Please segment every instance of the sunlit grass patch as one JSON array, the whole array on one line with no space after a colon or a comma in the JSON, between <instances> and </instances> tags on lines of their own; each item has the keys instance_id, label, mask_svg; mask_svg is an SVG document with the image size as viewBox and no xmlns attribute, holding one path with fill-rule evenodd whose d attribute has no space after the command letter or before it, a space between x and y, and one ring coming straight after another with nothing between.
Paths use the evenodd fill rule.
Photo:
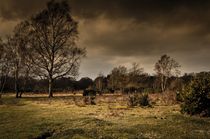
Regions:
<instances>
[{"instance_id":1,"label":"sunlit grass patch","mask_svg":"<svg viewBox=\"0 0 210 139\"><path fill-rule=\"evenodd\" d=\"M103 101L97 103L97 105L85 105L82 107L75 104L72 97L57 97L50 99L44 97L16 99L12 97L5 97L1 99L2 103L4 104L0 105L0 138L9 139L18 138L22 139L27 138L39 138L44 137L56 139L63 138L96 138L94 139L103 138L109 139L114 138L155 138L210 138L210 119L206 118L192 117L181 114L179 105L163 106L155 106L147 108L136 107L132 108L127 107L127 105L121 105L121 102L110 103ZM77 98L78 101L83 98Z\"/></svg>"}]
</instances>

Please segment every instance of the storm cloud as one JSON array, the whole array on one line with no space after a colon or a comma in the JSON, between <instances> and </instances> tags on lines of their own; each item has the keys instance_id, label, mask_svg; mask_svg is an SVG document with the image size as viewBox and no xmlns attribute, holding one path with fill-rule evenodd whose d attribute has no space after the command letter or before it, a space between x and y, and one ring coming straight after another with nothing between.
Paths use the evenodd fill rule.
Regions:
<instances>
[{"instance_id":1,"label":"storm cloud","mask_svg":"<svg viewBox=\"0 0 210 139\"><path fill-rule=\"evenodd\" d=\"M84 76L96 77L98 73L102 72L107 75L114 66L123 65L129 66L133 62L138 62L145 70L145 72L153 73L154 65L158 58L163 54L168 54L178 61L182 66L182 72L190 72L209 71L210 67L209 61L210 57L210 1L204 0L69 0L70 5L72 8L72 13L74 17L79 23L79 27L80 39L78 43L79 46L87 48L87 57L83 60L80 71L81 77ZM0 35L2 36L11 32L16 23L27 18L36 13L45 7L47 0L1 0L0 5Z\"/></svg>"}]
</instances>

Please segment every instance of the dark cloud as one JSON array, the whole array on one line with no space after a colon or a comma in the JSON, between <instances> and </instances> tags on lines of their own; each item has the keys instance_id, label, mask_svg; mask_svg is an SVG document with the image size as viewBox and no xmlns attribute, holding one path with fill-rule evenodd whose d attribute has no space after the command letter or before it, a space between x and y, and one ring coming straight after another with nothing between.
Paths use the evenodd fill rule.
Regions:
<instances>
[{"instance_id":1,"label":"dark cloud","mask_svg":"<svg viewBox=\"0 0 210 139\"><path fill-rule=\"evenodd\" d=\"M82 76L88 76L95 77L100 72L108 73L114 66L120 65L128 65L133 62L139 62L145 67L145 71L152 73L155 61L162 55L166 53L169 54L182 64L182 68L183 72L201 71L210 69L210 65L208 61L210 57L210 1L206 0L69 0L73 15L79 22L80 41L79 45L87 48L88 56L82 63L81 72ZM27 18L41 10L46 4L47 0L1 0L0 5L0 34L3 35L10 32L16 23L21 20Z\"/></svg>"},{"instance_id":2,"label":"dark cloud","mask_svg":"<svg viewBox=\"0 0 210 139\"><path fill-rule=\"evenodd\" d=\"M168 23L171 24L177 23L202 22L205 20L209 20L208 16L210 12L210 1L206 0L68 0L73 11L74 15L85 18L95 18L103 14L111 18L134 18L142 22L153 21L159 21L163 20ZM23 18L36 12L45 6L45 4L48 0L6 0L1 0L1 15L6 18L12 18L16 17Z\"/></svg>"},{"instance_id":3,"label":"dark cloud","mask_svg":"<svg viewBox=\"0 0 210 139\"><path fill-rule=\"evenodd\" d=\"M2 18L9 20L19 19L23 19L27 18L33 14L34 14L40 10L40 9L44 7L47 0L15 0L1 0L0 5L0 14Z\"/></svg>"}]
</instances>

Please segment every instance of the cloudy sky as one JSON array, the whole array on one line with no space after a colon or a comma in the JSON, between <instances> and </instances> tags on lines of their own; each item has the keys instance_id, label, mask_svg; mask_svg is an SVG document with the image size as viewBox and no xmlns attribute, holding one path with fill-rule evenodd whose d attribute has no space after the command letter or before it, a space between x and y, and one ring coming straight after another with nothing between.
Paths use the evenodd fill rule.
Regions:
<instances>
[{"instance_id":1,"label":"cloudy sky","mask_svg":"<svg viewBox=\"0 0 210 139\"><path fill-rule=\"evenodd\" d=\"M210 69L210 1L206 0L68 0L72 9L72 14L79 23L79 28L80 38L78 45L87 49L87 57L82 62L80 70L80 77L88 76L94 78L100 73L108 74L112 68L120 65L131 66L131 63L137 62L146 70L144 71L153 74L154 72L154 65L161 55L168 54L179 62L182 66L182 73L189 72L209 71ZM25 19L38 12L45 7L47 0L0 0L0 34L2 37L10 33L15 25L22 20Z\"/></svg>"}]
</instances>

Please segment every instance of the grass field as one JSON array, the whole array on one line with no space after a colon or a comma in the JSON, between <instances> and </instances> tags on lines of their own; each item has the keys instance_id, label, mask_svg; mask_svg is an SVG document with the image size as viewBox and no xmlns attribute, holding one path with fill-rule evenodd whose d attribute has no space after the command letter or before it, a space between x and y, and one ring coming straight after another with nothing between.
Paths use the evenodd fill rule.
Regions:
<instances>
[{"instance_id":1,"label":"grass field","mask_svg":"<svg viewBox=\"0 0 210 139\"><path fill-rule=\"evenodd\" d=\"M71 139L71 138L78 139L123 139L154 138L161 138L165 139L172 138L178 139L179 138L196 138L200 139L205 138L210 138L210 118L206 118L192 117L180 114L180 109L179 105L164 106L158 105L148 108L128 108L125 102L121 96L106 96L97 98L97 105L84 105L80 96L57 97L50 99L44 96L34 96L36 97L27 96L21 99L15 99L14 96L4 96L0 101L0 139L45 139L43 138L58 139L62 138Z\"/></svg>"}]
</instances>

